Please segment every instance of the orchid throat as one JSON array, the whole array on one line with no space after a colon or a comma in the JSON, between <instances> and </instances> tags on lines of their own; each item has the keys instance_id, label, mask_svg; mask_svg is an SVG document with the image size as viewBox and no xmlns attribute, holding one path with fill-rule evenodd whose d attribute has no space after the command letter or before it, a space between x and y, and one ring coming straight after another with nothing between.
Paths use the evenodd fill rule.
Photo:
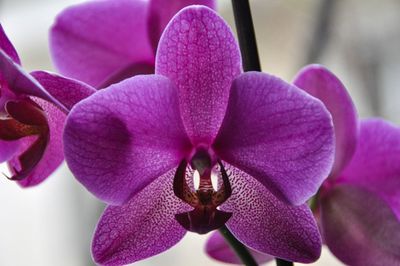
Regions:
<instances>
[{"instance_id":1,"label":"orchid throat","mask_svg":"<svg viewBox=\"0 0 400 266\"><path fill-rule=\"evenodd\" d=\"M178 167L174 177L173 189L176 196L194 208L192 211L188 212L179 213L175 215L176 220L187 230L201 234L204 234L222 227L229 219L232 215L232 213L219 210L218 207L230 197L232 191L228 176L221 161L214 162L206 149L199 148L195 153L190 160L191 167L198 172L200 177L199 186L195 191L191 190L186 181L186 171L188 164L187 160L183 159ZM212 168L218 163L222 179L222 183L217 192L213 187L211 178Z\"/></svg>"}]
</instances>

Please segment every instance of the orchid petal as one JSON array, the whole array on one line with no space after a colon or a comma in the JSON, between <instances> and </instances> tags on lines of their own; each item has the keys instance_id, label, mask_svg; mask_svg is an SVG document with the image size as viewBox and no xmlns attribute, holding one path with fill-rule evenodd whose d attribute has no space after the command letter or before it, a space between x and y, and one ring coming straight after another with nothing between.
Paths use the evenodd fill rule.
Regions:
<instances>
[{"instance_id":1,"label":"orchid petal","mask_svg":"<svg viewBox=\"0 0 400 266\"><path fill-rule=\"evenodd\" d=\"M64 105L66 109L71 110L74 105L83 99L88 97L96 91L93 87L79 81L71 79L48 72L44 71L36 71L31 73L30 73L51 95Z\"/></svg>"},{"instance_id":2,"label":"orchid petal","mask_svg":"<svg viewBox=\"0 0 400 266\"><path fill-rule=\"evenodd\" d=\"M183 8L190 5L202 5L207 6L215 10L216 5L215 0L175 0L171 1L159 0L151 0L149 4L148 28L149 32L149 37L152 43L154 51L156 50L162 31L164 30L168 23L175 14Z\"/></svg>"},{"instance_id":3,"label":"orchid petal","mask_svg":"<svg viewBox=\"0 0 400 266\"><path fill-rule=\"evenodd\" d=\"M400 128L381 119L367 119L360 122L360 133L359 142L355 153L352 159L339 178L341 182L351 183L362 187L379 195L392 209L400 221Z\"/></svg>"},{"instance_id":4,"label":"orchid petal","mask_svg":"<svg viewBox=\"0 0 400 266\"><path fill-rule=\"evenodd\" d=\"M67 120L64 133L64 148L67 163L77 179L90 191L96 196L107 203L119 205L127 201L156 178L178 165L181 160L187 155L190 145L181 120L176 89L167 78L157 75L142 75L128 79L97 92L88 98L78 103L72 110Z\"/></svg>"},{"instance_id":5,"label":"orchid petal","mask_svg":"<svg viewBox=\"0 0 400 266\"><path fill-rule=\"evenodd\" d=\"M247 72L236 79L232 86L226 115L214 145L215 152L224 160L254 177L279 198L287 203L298 205L303 203L316 192L322 182L328 175L332 166L334 146L333 130L330 115L320 101L308 95L299 89L277 78L267 74L256 72Z\"/></svg>"},{"instance_id":6,"label":"orchid petal","mask_svg":"<svg viewBox=\"0 0 400 266\"><path fill-rule=\"evenodd\" d=\"M339 185L328 191L321 200L321 213L324 238L332 253L342 261L348 265L361 266L400 265L400 224L394 213L380 197L375 194L356 186L344 185Z\"/></svg>"},{"instance_id":7,"label":"orchid petal","mask_svg":"<svg viewBox=\"0 0 400 266\"><path fill-rule=\"evenodd\" d=\"M206 251L209 256L219 261L227 263L240 265L243 263L237 255L227 243L226 241L218 231L215 231L207 241L206 246ZM275 258L267 254L261 253L254 250L248 248L249 252L259 265L273 260Z\"/></svg>"},{"instance_id":8,"label":"orchid petal","mask_svg":"<svg viewBox=\"0 0 400 266\"><path fill-rule=\"evenodd\" d=\"M148 4L144 1L118 0L120 1L92 1L69 7L59 14L50 32L50 47L53 61L56 67L62 74L82 81L94 87L98 87L116 73L140 62L148 62L154 65L154 55L147 34L147 12Z\"/></svg>"},{"instance_id":9,"label":"orchid petal","mask_svg":"<svg viewBox=\"0 0 400 266\"><path fill-rule=\"evenodd\" d=\"M357 144L358 132L358 123L357 112L349 94L344 86L336 76L324 67L319 65L310 65L305 67L300 71L295 79L294 84L308 93L322 101L332 116L334 127L336 144L334 164L330 176L335 177L347 165L354 153Z\"/></svg>"},{"instance_id":10,"label":"orchid petal","mask_svg":"<svg viewBox=\"0 0 400 266\"><path fill-rule=\"evenodd\" d=\"M232 196L221 206L221 210L234 213L226 224L237 239L247 246L257 251L288 260L308 263L318 259L321 251L321 240L317 225L310 210L306 204L299 206L291 206L284 203L279 200L260 183L251 176L236 168L225 163L225 167L230 177L230 182L232 185Z\"/></svg>"},{"instance_id":11,"label":"orchid petal","mask_svg":"<svg viewBox=\"0 0 400 266\"><path fill-rule=\"evenodd\" d=\"M22 172L18 172L21 167L20 155L25 154L25 157L40 156L37 154L39 151L32 150L30 153L26 153L30 148L41 149L38 145L42 144L37 142L35 137L27 137L19 140L20 144L19 150L9 162L8 162L12 172L16 177L23 175L23 179L17 182L23 187L29 187L37 185L42 182L54 172L60 165L64 159L62 145L62 131L66 117L66 115L53 105L46 101L35 98L35 102L42 107L47 116L47 120L49 131L49 135L44 152L39 158L36 158L38 161L36 165L26 173ZM25 160L31 160L35 158L25 158ZM33 144L39 147L32 147Z\"/></svg>"},{"instance_id":12,"label":"orchid petal","mask_svg":"<svg viewBox=\"0 0 400 266\"><path fill-rule=\"evenodd\" d=\"M67 112L64 106L56 99L49 94L32 76L27 73L16 63L1 50L0 51L0 79L4 80L7 84L9 90L16 94L21 94L29 96L35 96L41 98L54 104L62 110Z\"/></svg>"},{"instance_id":13,"label":"orchid petal","mask_svg":"<svg viewBox=\"0 0 400 266\"><path fill-rule=\"evenodd\" d=\"M17 52L12 44L8 38L0 22L0 50L2 50L16 63L20 65L21 63Z\"/></svg>"},{"instance_id":14,"label":"orchid petal","mask_svg":"<svg viewBox=\"0 0 400 266\"><path fill-rule=\"evenodd\" d=\"M97 226L92 244L92 252L94 260L101 265L125 265L160 253L170 248L182 239L186 232L175 219L175 214L180 212L185 209L185 204L181 200L174 196L172 186L175 169L159 177L130 200L126 205L118 206L111 206L107 207L100 220Z\"/></svg>"},{"instance_id":15,"label":"orchid petal","mask_svg":"<svg viewBox=\"0 0 400 266\"><path fill-rule=\"evenodd\" d=\"M222 18L209 8L201 6L192 6L182 9L169 23L160 40L156 60L156 73L169 77L178 88L179 102L183 121L187 132L193 144L204 143L211 144L220 126L226 110L231 82L241 71L241 60L238 45L229 27Z\"/></svg>"},{"instance_id":16,"label":"orchid petal","mask_svg":"<svg viewBox=\"0 0 400 266\"><path fill-rule=\"evenodd\" d=\"M8 141L0 140L0 163L7 161L13 156L18 149L19 147L19 141Z\"/></svg>"}]
</instances>

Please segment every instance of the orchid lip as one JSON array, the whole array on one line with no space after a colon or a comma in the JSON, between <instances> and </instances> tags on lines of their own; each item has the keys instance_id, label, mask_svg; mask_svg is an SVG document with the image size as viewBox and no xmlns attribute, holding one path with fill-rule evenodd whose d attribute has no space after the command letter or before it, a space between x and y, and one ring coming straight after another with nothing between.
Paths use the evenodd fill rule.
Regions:
<instances>
[{"instance_id":1,"label":"orchid lip","mask_svg":"<svg viewBox=\"0 0 400 266\"><path fill-rule=\"evenodd\" d=\"M175 217L179 224L187 230L201 234L204 234L222 227L231 217L232 213L219 210L218 207L231 196L232 191L228 176L221 161L217 161L220 169L223 182L221 186L218 190L214 189L212 184L211 177L212 170L215 165L210 155L207 150L203 148L199 148L192 157L190 162L193 169L199 172L200 178L198 190L192 191L186 183L186 170L188 163L185 158L182 160L175 174L173 186L175 195L183 201L194 208L191 212L177 213Z\"/></svg>"}]
</instances>

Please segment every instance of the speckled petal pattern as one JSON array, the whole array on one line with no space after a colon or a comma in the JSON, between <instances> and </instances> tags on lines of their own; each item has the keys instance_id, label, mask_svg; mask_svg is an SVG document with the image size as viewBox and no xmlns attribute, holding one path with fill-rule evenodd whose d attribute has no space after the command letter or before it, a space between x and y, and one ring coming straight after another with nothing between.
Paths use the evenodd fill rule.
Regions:
<instances>
[{"instance_id":1,"label":"speckled petal pattern","mask_svg":"<svg viewBox=\"0 0 400 266\"><path fill-rule=\"evenodd\" d=\"M331 113L335 132L335 161L330 175L333 179L347 165L354 153L357 144L358 132L358 123L357 112L349 94L344 86L336 76L323 66L319 65L309 65L300 70L294 81L294 84L308 93L322 101L330 113Z\"/></svg>"},{"instance_id":2,"label":"speckled petal pattern","mask_svg":"<svg viewBox=\"0 0 400 266\"><path fill-rule=\"evenodd\" d=\"M360 187L348 185L339 185L329 191L324 197L321 202L321 209L324 238L328 246L334 255L347 265L364 266L400 265L400 224L394 213L388 206L379 196Z\"/></svg>"},{"instance_id":3,"label":"speckled petal pattern","mask_svg":"<svg viewBox=\"0 0 400 266\"><path fill-rule=\"evenodd\" d=\"M291 206L284 203L279 200L260 183L252 177L246 174L240 170L225 163L225 167L230 177L230 181L232 185L232 196L221 207L222 210L232 212L233 215L227 223L228 227L238 240L255 250L291 261L308 263L318 259L321 251L321 240L316 223L310 210L306 204L299 206Z\"/></svg>"},{"instance_id":4,"label":"speckled petal pattern","mask_svg":"<svg viewBox=\"0 0 400 266\"><path fill-rule=\"evenodd\" d=\"M183 121L188 134L194 144L201 142L211 144L221 124L225 112L232 80L241 72L241 60L238 45L229 27L222 18L209 8L201 6L193 6L182 10L174 17L165 30L160 40L156 58L156 73L169 77L178 88L179 100Z\"/></svg>"},{"instance_id":5,"label":"speckled petal pattern","mask_svg":"<svg viewBox=\"0 0 400 266\"><path fill-rule=\"evenodd\" d=\"M180 115L176 89L167 78L157 75L136 76L97 92L88 98L78 103L72 110L68 117L64 132L64 150L67 163L76 178L90 191L96 196L107 203L119 205L124 203L155 179L179 164L190 148L190 143L184 129Z\"/></svg>"},{"instance_id":6,"label":"speckled petal pattern","mask_svg":"<svg viewBox=\"0 0 400 266\"><path fill-rule=\"evenodd\" d=\"M66 114L50 103L41 99L35 98L33 100L41 106L47 115L47 119L50 132L50 138L43 156L35 167L26 178L25 178L17 183L23 187L29 187L37 185L44 181L48 177L58 168L64 159L62 143L62 132L66 118ZM28 149L31 146L35 139L32 137L27 137L18 141L20 142L19 150L8 163L11 169L15 168L18 170L20 167L18 156Z\"/></svg>"},{"instance_id":7,"label":"speckled petal pattern","mask_svg":"<svg viewBox=\"0 0 400 266\"><path fill-rule=\"evenodd\" d=\"M329 174L333 162L334 140L332 122L329 113L320 101L310 96L301 90L273 76L264 73L254 72L248 72L238 77L233 83L226 115L214 145L217 154L226 161L254 177L263 184L280 199L291 204L298 205L303 203L316 192L323 181Z\"/></svg>"},{"instance_id":8,"label":"speckled petal pattern","mask_svg":"<svg viewBox=\"0 0 400 266\"><path fill-rule=\"evenodd\" d=\"M51 95L64 105L66 109L71 110L74 105L83 99L88 97L96 91L93 87L76 80L71 79L52 73L44 71L36 71L30 73Z\"/></svg>"},{"instance_id":9,"label":"speckled petal pattern","mask_svg":"<svg viewBox=\"0 0 400 266\"><path fill-rule=\"evenodd\" d=\"M207 241L206 246L206 253L211 257L216 260L231 264L242 265L242 263L240 259L232 249L227 243L226 241L218 231L216 231L211 235ZM271 261L275 258L269 255L258 252L248 248L251 254L258 264L263 264L267 262Z\"/></svg>"},{"instance_id":10,"label":"speckled petal pattern","mask_svg":"<svg viewBox=\"0 0 400 266\"><path fill-rule=\"evenodd\" d=\"M0 163L4 162L10 159L18 149L19 147L19 141L8 141L0 140Z\"/></svg>"},{"instance_id":11,"label":"speckled petal pattern","mask_svg":"<svg viewBox=\"0 0 400 266\"><path fill-rule=\"evenodd\" d=\"M107 207L100 220L97 226L92 244L92 252L94 260L101 265L125 265L160 253L170 248L182 239L186 232L175 219L175 214L180 212L186 210L185 205L181 200L174 196L172 186L175 168L162 176L158 178L134 197L125 205L121 206L111 206Z\"/></svg>"}]
</instances>

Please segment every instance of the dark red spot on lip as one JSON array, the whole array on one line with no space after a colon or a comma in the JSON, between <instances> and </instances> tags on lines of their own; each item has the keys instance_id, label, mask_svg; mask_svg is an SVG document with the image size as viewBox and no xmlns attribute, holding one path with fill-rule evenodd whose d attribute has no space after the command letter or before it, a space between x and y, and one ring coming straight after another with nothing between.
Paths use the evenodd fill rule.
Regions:
<instances>
[{"instance_id":1,"label":"dark red spot on lip","mask_svg":"<svg viewBox=\"0 0 400 266\"><path fill-rule=\"evenodd\" d=\"M41 107L31 100L27 98L22 100L12 101L8 101L5 105L5 109L7 113L7 117L0 119L0 139L8 141L16 140L30 136L37 136L36 139L28 149L18 156L19 161L21 166L21 170L13 169L14 175L8 179L15 180L21 180L27 177L39 162L43 156L49 141L49 129L46 115Z\"/></svg>"},{"instance_id":2,"label":"dark red spot on lip","mask_svg":"<svg viewBox=\"0 0 400 266\"><path fill-rule=\"evenodd\" d=\"M183 201L187 203L195 209L189 212L179 213L175 215L176 220L187 230L201 234L204 234L221 227L229 220L232 215L232 213L221 211L216 208L219 206L229 198L232 192L228 177L222 163L218 161L222 176L223 182L220 188L216 192L213 187L211 180L211 171L212 167L210 163L212 161L206 155L203 150L193 156L191 164L193 168L199 172L200 176L200 181L199 188L195 191L191 191L186 182L186 169L188 164L186 160L182 160L175 174L173 187L175 195Z\"/></svg>"}]
</instances>

